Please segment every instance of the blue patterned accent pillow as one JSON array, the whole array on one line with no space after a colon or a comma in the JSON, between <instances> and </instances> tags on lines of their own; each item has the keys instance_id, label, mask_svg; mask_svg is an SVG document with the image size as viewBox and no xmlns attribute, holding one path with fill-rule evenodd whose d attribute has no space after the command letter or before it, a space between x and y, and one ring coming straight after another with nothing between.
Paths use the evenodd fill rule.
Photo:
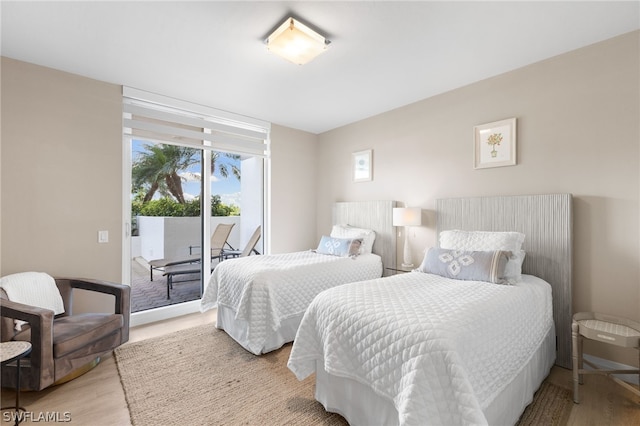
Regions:
<instances>
[{"instance_id":1,"label":"blue patterned accent pillow","mask_svg":"<svg viewBox=\"0 0 640 426\"><path fill-rule=\"evenodd\" d=\"M507 284L509 283L505 276L505 268L511 254L509 251L469 251L434 248L430 248L426 254L422 263L418 269L419 271L439 275L444 277L462 280L484 281L499 284Z\"/></svg>"},{"instance_id":2,"label":"blue patterned accent pillow","mask_svg":"<svg viewBox=\"0 0 640 426\"><path fill-rule=\"evenodd\" d=\"M347 239L343 238L336 238L323 235L316 251L317 253L345 257L356 257L358 254L363 240L360 238Z\"/></svg>"}]
</instances>

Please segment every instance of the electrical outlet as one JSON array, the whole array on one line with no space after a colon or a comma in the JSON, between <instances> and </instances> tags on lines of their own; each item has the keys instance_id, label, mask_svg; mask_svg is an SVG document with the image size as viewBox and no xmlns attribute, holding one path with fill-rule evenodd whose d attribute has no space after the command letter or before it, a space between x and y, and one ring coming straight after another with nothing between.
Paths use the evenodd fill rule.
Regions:
<instances>
[{"instance_id":1,"label":"electrical outlet","mask_svg":"<svg viewBox=\"0 0 640 426\"><path fill-rule=\"evenodd\" d=\"M108 232L109 231L104 230L102 231L98 231L98 243L108 243L108 237L109 239Z\"/></svg>"}]
</instances>

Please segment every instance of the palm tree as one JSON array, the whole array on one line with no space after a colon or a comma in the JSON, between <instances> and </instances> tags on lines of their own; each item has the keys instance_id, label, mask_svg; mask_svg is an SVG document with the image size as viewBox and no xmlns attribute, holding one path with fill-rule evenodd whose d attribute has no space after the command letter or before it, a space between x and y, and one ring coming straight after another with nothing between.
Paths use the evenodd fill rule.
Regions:
<instances>
[{"instance_id":1,"label":"palm tree","mask_svg":"<svg viewBox=\"0 0 640 426\"><path fill-rule=\"evenodd\" d=\"M216 164L218 164L218 168L219 172L222 177L227 178L229 174L229 170L226 164L221 161L221 155L228 158L235 160L239 160L240 156L235 154L225 153L221 153L217 151L213 151L211 159L211 170L212 176L216 169ZM235 163L230 164L232 173L239 181L241 177L240 174L240 170Z\"/></svg>"},{"instance_id":2,"label":"palm tree","mask_svg":"<svg viewBox=\"0 0 640 426\"><path fill-rule=\"evenodd\" d=\"M200 162L199 150L192 148L163 144L159 145L153 144L145 144L144 149L134 163L132 169L132 193L145 192L143 203L150 201L157 191L164 196L173 196L177 202L184 204L185 200L182 185L182 179L179 172L186 171L190 166ZM221 176L228 177L230 172L240 181L240 169L234 164L228 165L221 161L221 155L233 159L240 159L239 155L217 152L213 151L211 159L211 172L215 173L216 165Z\"/></svg>"},{"instance_id":3,"label":"palm tree","mask_svg":"<svg viewBox=\"0 0 640 426\"><path fill-rule=\"evenodd\" d=\"M132 170L133 193L141 189L145 190L144 202L151 200L157 191L166 196L170 194L180 203L185 202L182 186L182 181L178 173L199 161L194 149L172 145L163 145L145 144L145 149L135 161Z\"/></svg>"}]
</instances>

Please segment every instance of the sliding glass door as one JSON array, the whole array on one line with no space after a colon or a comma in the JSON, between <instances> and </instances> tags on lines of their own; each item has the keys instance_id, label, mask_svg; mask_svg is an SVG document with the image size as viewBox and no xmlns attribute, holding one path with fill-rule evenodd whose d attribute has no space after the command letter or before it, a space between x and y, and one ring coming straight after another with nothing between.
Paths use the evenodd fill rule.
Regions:
<instances>
[{"instance_id":1,"label":"sliding glass door","mask_svg":"<svg viewBox=\"0 0 640 426\"><path fill-rule=\"evenodd\" d=\"M132 313L200 299L211 271L222 258L218 256L220 243L204 236L212 236L220 224L233 226L222 244L226 250L241 249L257 226L262 226L263 198L263 159L254 157L134 139L131 142L131 259ZM263 252L260 242L256 251Z\"/></svg>"},{"instance_id":2,"label":"sliding glass door","mask_svg":"<svg viewBox=\"0 0 640 426\"><path fill-rule=\"evenodd\" d=\"M124 175L125 201L124 218L125 236L123 280L132 284L132 325L149 322L134 315L140 312L154 312L152 320L163 319L154 311L188 305L179 314L197 311L197 304L216 264L223 259L216 242L218 225L226 225L232 230L221 242L227 249L241 249L258 226L262 228L265 209L265 165L269 157L270 123L131 88L123 87L123 134L126 148L124 162L129 173ZM260 241L257 249L262 252Z\"/></svg>"},{"instance_id":3,"label":"sliding glass door","mask_svg":"<svg viewBox=\"0 0 640 426\"><path fill-rule=\"evenodd\" d=\"M132 288L131 305L132 312L136 312L199 299L201 286L201 247L202 239L201 198L202 153L197 149L134 139L131 143L131 221L132 225L131 252L131 284ZM169 276L173 288L169 288L166 273L173 271L182 273ZM185 283L178 286L178 281Z\"/></svg>"}]
</instances>

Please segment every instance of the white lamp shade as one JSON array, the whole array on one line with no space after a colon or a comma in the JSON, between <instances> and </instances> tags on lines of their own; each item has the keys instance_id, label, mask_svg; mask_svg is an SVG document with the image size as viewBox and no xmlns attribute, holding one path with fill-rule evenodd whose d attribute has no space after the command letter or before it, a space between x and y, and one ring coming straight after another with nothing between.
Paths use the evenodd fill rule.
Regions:
<instances>
[{"instance_id":1,"label":"white lamp shade","mask_svg":"<svg viewBox=\"0 0 640 426\"><path fill-rule=\"evenodd\" d=\"M415 207L413 208L393 208L393 226L421 226L421 209Z\"/></svg>"}]
</instances>

